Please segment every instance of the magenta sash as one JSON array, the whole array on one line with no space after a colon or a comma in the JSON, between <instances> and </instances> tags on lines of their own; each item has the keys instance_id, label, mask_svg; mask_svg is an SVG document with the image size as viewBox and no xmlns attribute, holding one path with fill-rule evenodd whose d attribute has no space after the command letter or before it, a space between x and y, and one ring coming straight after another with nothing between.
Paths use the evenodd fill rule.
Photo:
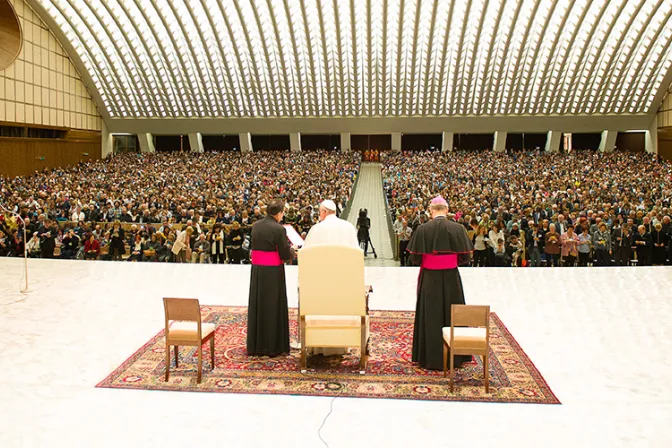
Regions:
<instances>
[{"instance_id":1,"label":"magenta sash","mask_svg":"<svg viewBox=\"0 0 672 448\"><path fill-rule=\"evenodd\" d=\"M439 270L454 269L458 267L458 259L457 254L451 253L449 254L423 254L421 268L431 270Z\"/></svg>"},{"instance_id":2,"label":"magenta sash","mask_svg":"<svg viewBox=\"0 0 672 448\"><path fill-rule=\"evenodd\" d=\"M276 251L269 251L251 250L251 261L252 265L263 266L279 266L283 264L278 252Z\"/></svg>"}]
</instances>

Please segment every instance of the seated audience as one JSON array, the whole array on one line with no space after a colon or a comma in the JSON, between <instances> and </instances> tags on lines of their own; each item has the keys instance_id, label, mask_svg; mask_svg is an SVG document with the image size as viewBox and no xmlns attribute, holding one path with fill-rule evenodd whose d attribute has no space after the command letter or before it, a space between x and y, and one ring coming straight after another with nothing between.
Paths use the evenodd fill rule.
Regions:
<instances>
[{"instance_id":1,"label":"seated audience","mask_svg":"<svg viewBox=\"0 0 672 448\"><path fill-rule=\"evenodd\" d=\"M571 224L575 231L579 266L587 266L593 259L596 265L610 265L611 234L620 222L635 230L640 225L645 225L645 233L666 244L667 250L658 250L655 260L669 265L672 258L671 222L672 182L672 163L653 158L650 154L623 152L602 153L586 150L575 150L570 153L551 153L540 151L501 153L488 152L486 164L483 153L473 151L410 151L381 153L384 188L393 222L400 217L414 223L427 215L421 206L438 193L446 198L457 221L470 230L483 226L489 231L488 260L484 265L491 265L500 230L506 240L517 233L525 248L525 257L531 266L540 266L545 259L548 265L557 264L560 251L557 247L546 248L546 236L552 224L558 236L564 235ZM662 223L659 234L654 234L656 222ZM603 223L605 233L600 234Z\"/></svg>"}]
</instances>

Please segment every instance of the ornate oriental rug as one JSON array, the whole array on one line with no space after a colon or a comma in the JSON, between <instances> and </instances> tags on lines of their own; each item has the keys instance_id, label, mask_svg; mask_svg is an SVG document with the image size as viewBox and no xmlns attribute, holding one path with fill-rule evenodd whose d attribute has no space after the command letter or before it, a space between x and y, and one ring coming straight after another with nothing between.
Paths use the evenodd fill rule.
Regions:
<instances>
[{"instance_id":1,"label":"ornate oriental rug","mask_svg":"<svg viewBox=\"0 0 672 448\"><path fill-rule=\"evenodd\" d=\"M548 404L560 404L540 373L498 317L492 312L490 320L490 341L491 351L490 374L490 393L486 395L483 384L482 360L478 357L461 369L456 370L456 385L454 393L450 393L448 383L441 372L424 370L411 362L412 337L414 313L397 311L371 311L370 327L371 331L370 354L366 375L359 375L359 350L354 350L343 356L311 356L308 360L308 373L302 374L299 368L299 350L293 350L288 356L272 358L264 357L247 357L246 352L247 307L203 306L202 311L203 322L216 323L216 370L211 369L208 343L204 345L202 384L196 384L197 355L196 347L180 347L179 368L175 368L173 358L169 383L164 382L165 364L165 343L163 329L97 386L109 388L236 393L274 394L459 401ZM296 309L290 309L290 328L292 340L297 339Z\"/></svg>"}]
</instances>

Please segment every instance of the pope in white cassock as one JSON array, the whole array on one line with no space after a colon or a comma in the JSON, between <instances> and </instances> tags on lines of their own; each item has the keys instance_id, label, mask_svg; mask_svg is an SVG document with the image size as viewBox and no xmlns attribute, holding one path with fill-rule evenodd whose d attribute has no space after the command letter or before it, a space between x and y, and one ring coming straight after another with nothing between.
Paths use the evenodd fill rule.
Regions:
<instances>
[{"instance_id":1,"label":"pope in white cassock","mask_svg":"<svg viewBox=\"0 0 672 448\"><path fill-rule=\"evenodd\" d=\"M331 200L324 200L319 207L319 214L320 222L311 228L302 246L303 248L321 244L328 244L343 245L355 247L359 247L356 228L350 222L341 219L336 216L336 204Z\"/></svg>"},{"instance_id":2,"label":"pope in white cassock","mask_svg":"<svg viewBox=\"0 0 672 448\"><path fill-rule=\"evenodd\" d=\"M351 223L336 216L336 204L331 200L324 200L319 207L319 214L320 222L312 227L307 235L302 248L324 244L344 245L359 248L356 228ZM348 349L336 348L317 348L312 350L311 354L336 355L341 355L346 353Z\"/></svg>"}]
</instances>

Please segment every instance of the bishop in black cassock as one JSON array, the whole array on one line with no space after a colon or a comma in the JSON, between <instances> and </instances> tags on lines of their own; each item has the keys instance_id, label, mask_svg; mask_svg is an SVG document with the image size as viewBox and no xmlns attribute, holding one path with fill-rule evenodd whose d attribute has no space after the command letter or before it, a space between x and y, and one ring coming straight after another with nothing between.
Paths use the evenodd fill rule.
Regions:
<instances>
[{"instance_id":1,"label":"bishop in black cassock","mask_svg":"<svg viewBox=\"0 0 672 448\"><path fill-rule=\"evenodd\" d=\"M282 219L284 212L284 201L274 200L267 207L267 216L253 224L250 243L251 251L251 272L249 298L247 338L247 354L273 356L290 352L289 322L285 275L283 260L290 260L293 255L285 230L279 223Z\"/></svg>"},{"instance_id":2,"label":"bishop in black cassock","mask_svg":"<svg viewBox=\"0 0 672 448\"><path fill-rule=\"evenodd\" d=\"M443 349L442 328L451 326L451 304L465 304L461 279L457 266L470 263L473 246L464 227L446 217L448 209L445 199L438 197L431 200L430 209L433 219L417 228L413 233L407 249L411 254L411 261L421 266L417 289L417 299L413 338L412 361L427 369L438 370L443 369ZM468 356L455 356L455 367L472 360Z\"/></svg>"}]
</instances>

